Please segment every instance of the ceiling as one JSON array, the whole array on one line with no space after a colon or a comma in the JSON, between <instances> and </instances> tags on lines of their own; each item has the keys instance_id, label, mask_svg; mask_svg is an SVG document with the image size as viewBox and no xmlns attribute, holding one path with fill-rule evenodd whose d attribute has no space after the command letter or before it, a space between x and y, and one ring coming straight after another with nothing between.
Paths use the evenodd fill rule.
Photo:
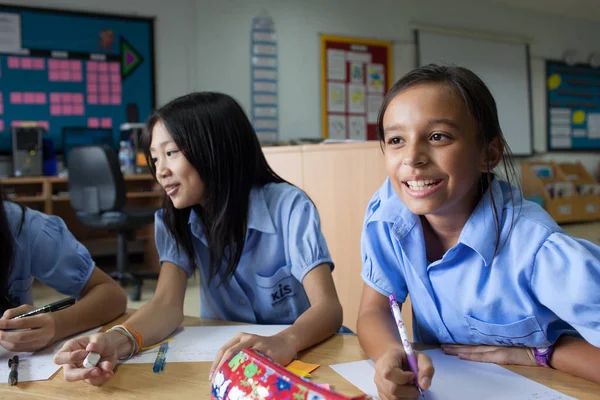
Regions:
<instances>
[{"instance_id":1,"label":"ceiling","mask_svg":"<svg viewBox=\"0 0 600 400\"><path fill-rule=\"evenodd\" d=\"M492 2L505 5L511 7L531 10L539 12L546 12L551 14L555 14L572 18L583 19L594 21L600 21L600 0L485 0Z\"/></svg>"}]
</instances>

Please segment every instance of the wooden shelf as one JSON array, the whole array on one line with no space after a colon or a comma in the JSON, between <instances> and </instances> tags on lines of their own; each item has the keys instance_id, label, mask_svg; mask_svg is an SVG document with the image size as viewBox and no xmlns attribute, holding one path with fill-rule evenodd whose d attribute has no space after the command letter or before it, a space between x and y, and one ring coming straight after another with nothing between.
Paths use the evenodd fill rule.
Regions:
<instances>
[{"instance_id":1,"label":"wooden shelf","mask_svg":"<svg viewBox=\"0 0 600 400\"><path fill-rule=\"evenodd\" d=\"M127 194L127 198L153 198L157 197L157 198L161 197L163 192L161 191L149 191L145 192L128 192Z\"/></svg>"},{"instance_id":2,"label":"wooden shelf","mask_svg":"<svg viewBox=\"0 0 600 400\"><path fill-rule=\"evenodd\" d=\"M11 201L13 201L19 203L27 203L42 202L46 200L46 197L42 195L32 196L12 196L8 195L7 198Z\"/></svg>"},{"instance_id":3,"label":"wooden shelf","mask_svg":"<svg viewBox=\"0 0 600 400\"><path fill-rule=\"evenodd\" d=\"M146 192L127 192L126 197L129 198L159 198L162 196L162 192L158 191L150 191ZM62 202L69 201L69 195L53 195L51 199L55 202Z\"/></svg>"}]
</instances>

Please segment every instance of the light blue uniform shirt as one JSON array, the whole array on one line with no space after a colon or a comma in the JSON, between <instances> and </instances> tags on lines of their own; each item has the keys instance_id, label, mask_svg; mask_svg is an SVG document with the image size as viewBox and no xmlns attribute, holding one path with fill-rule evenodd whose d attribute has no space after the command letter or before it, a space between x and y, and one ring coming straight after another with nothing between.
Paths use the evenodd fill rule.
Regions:
<instances>
[{"instance_id":1,"label":"light blue uniform shirt","mask_svg":"<svg viewBox=\"0 0 600 400\"><path fill-rule=\"evenodd\" d=\"M22 209L18 205L11 202L3 202L9 226L14 239L14 257L12 271L8 280L9 295L16 297L21 304L33 304L31 289L32 283L35 278L65 295L78 298L88 281L94 269L95 265L87 249L74 238L61 218L47 215L31 209L26 209L24 223L21 227Z\"/></svg>"},{"instance_id":2,"label":"light blue uniform shirt","mask_svg":"<svg viewBox=\"0 0 600 400\"><path fill-rule=\"evenodd\" d=\"M443 258L430 264L427 262L423 232L419 217L409 211L395 193L388 179L371 200L366 213L362 237L363 280L376 291L386 296L393 292L402 302L410 292L413 309L415 340L427 343L452 343L540 347L554 343L561 334L574 333L573 328L591 344L600 348L600 248L587 241L571 237L563 232L548 214L538 204L520 199L520 191L494 178L490 187L500 216L501 244L506 240L514 211L515 220L509 240L501 247L493 260L496 234L491 200L486 192L463 228L457 244L447 251ZM512 207L510 195L512 189L516 207Z\"/></svg>"},{"instance_id":3,"label":"light blue uniform shirt","mask_svg":"<svg viewBox=\"0 0 600 400\"><path fill-rule=\"evenodd\" d=\"M209 252L199 217L193 210L188 221L195 253L195 262L200 272L201 317L261 324L291 324L311 306L301 282L307 273L321 264L326 263L333 269L333 264L320 227L320 219L316 208L303 191L286 183L274 183L252 189L250 194L246 240L242 255L235 273L230 280L222 283L220 273L209 284ZM161 262L170 262L182 268L191 276L193 272L193 264L186 255L182 246L178 253L175 241L166 228L163 221L163 210L158 210L155 220L156 242ZM223 261L223 272L226 265Z\"/></svg>"}]
</instances>

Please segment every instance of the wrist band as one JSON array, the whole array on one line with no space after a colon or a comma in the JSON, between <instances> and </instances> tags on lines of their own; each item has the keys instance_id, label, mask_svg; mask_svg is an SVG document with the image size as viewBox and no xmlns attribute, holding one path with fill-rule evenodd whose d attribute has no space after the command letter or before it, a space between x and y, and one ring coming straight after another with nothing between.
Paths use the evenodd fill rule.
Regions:
<instances>
[{"instance_id":1,"label":"wrist band","mask_svg":"<svg viewBox=\"0 0 600 400\"><path fill-rule=\"evenodd\" d=\"M139 352L139 348L137 340L134 336L125 326L121 325L116 325L108 330L107 333L113 331L118 332L128 338L132 345L132 348L129 354L118 359L123 360L128 359Z\"/></svg>"}]
</instances>

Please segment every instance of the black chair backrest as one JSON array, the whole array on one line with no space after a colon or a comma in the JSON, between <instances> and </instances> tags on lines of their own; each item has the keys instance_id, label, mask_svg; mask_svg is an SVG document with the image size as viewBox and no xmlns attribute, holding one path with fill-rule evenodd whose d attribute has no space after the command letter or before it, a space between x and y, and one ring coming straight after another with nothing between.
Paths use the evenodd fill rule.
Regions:
<instances>
[{"instance_id":1,"label":"black chair backrest","mask_svg":"<svg viewBox=\"0 0 600 400\"><path fill-rule=\"evenodd\" d=\"M116 152L108 146L83 146L73 148L70 152L68 177L70 202L73 208L80 212L97 213L122 210L126 202L126 191L124 179L120 169L120 164Z\"/></svg>"}]
</instances>

